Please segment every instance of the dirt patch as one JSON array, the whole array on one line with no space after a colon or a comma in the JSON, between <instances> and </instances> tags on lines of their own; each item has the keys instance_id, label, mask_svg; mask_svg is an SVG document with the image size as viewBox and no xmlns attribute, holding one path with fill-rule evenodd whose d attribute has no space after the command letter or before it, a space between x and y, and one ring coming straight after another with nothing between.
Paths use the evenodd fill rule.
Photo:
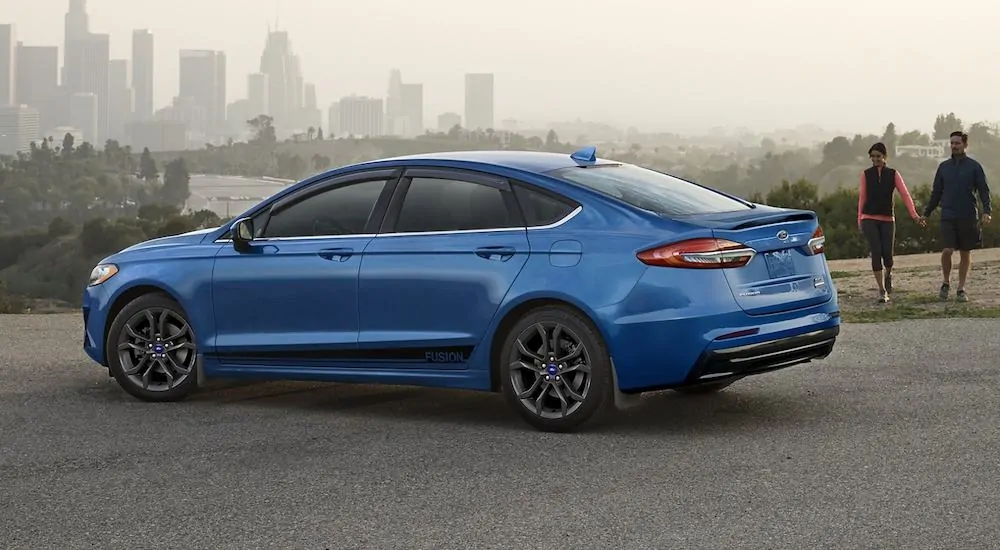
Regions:
<instances>
[{"instance_id":1,"label":"dirt patch","mask_svg":"<svg viewBox=\"0 0 1000 550\"><path fill-rule=\"evenodd\" d=\"M833 260L828 262L833 275L844 320L848 322L882 321L923 318L954 317L1000 317L1000 248L973 251L973 265L966 287L969 299L967 303L956 303L954 296L957 285L957 271L958 257L956 253L952 275L952 291L948 300L940 301L937 294L941 283L940 254L925 254L896 257L893 278L894 291L889 304L877 304L877 288L871 272L870 259Z\"/></svg>"}]
</instances>

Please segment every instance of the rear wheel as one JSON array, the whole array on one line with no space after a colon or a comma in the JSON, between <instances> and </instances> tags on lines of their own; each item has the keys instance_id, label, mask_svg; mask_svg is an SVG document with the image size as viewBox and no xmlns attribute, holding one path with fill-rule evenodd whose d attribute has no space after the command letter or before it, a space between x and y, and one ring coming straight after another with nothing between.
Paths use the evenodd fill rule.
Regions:
<instances>
[{"instance_id":1,"label":"rear wheel","mask_svg":"<svg viewBox=\"0 0 1000 550\"><path fill-rule=\"evenodd\" d=\"M726 388L735 382L736 380L713 382L683 387L674 388L679 393L690 395L703 395L716 393Z\"/></svg>"},{"instance_id":2,"label":"rear wheel","mask_svg":"<svg viewBox=\"0 0 1000 550\"><path fill-rule=\"evenodd\" d=\"M173 299L162 294L146 294L127 304L115 318L109 331L106 347L110 371L120 386L131 395L146 401L173 401L185 398L197 388L197 350L195 336L183 310Z\"/></svg>"},{"instance_id":3,"label":"rear wheel","mask_svg":"<svg viewBox=\"0 0 1000 550\"><path fill-rule=\"evenodd\" d=\"M510 331L505 339L501 360L501 367L504 373L501 377L502 389L509 404L514 407L524 420L538 430L553 432L568 432L610 409L613 396L612 372L609 354L600 336L584 316L566 307L552 306L535 310L524 316Z\"/></svg>"}]
</instances>

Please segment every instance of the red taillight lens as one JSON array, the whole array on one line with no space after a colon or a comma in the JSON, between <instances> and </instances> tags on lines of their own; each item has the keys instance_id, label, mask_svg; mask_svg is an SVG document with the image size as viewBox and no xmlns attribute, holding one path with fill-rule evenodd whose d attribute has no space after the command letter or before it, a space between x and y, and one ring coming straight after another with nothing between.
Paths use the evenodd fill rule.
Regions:
<instances>
[{"instance_id":1,"label":"red taillight lens","mask_svg":"<svg viewBox=\"0 0 1000 550\"><path fill-rule=\"evenodd\" d=\"M810 253L814 255L823 254L825 251L825 237L821 226L817 228L808 242L808 246Z\"/></svg>"},{"instance_id":2,"label":"red taillight lens","mask_svg":"<svg viewBox=\"0 0 1000 550\"><path fill-rule=\"evenodd\" d=\"M698 268L702 269L740 267L749 263L756 253L753 249L732 241L710 238L699 238L685 241L637 253L637 258L647 265L656 266L686 268Z\"/></svg>"}]
</instances>

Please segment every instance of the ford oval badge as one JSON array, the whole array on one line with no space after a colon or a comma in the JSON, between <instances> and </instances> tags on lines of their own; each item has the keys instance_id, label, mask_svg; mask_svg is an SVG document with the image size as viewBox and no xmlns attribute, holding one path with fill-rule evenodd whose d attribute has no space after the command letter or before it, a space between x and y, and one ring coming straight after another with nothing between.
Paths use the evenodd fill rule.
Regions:
<instances>
[{"instance_id":1,"label":"ford oval badge","mask_svg":"<svg viewBox=\"0 0 1000 550\"><path fill-rule=\"evenodd\" d=\"M784 230L782 230L777 233L777 238L782 241L786 240L789 236L788 232Z\"/></svg>"}]
</instances>

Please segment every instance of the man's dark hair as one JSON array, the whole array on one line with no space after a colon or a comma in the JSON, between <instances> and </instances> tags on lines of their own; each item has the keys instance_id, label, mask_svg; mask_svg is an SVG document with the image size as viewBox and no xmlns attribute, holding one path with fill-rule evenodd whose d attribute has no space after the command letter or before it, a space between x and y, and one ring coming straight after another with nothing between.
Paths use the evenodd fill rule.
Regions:
<instances>
[{"instance_id":1,"label":"man's dark hair","mask_svg":"<svg viewBox=\"0 0 1000 550\"><path fill-rule=\"evenodd\" d=\"M958 131L951 132L950 137L960 137L962 140L963 144L967 144L968 142L968 134L958 130Z\"/></svg>"}]
</instances>

